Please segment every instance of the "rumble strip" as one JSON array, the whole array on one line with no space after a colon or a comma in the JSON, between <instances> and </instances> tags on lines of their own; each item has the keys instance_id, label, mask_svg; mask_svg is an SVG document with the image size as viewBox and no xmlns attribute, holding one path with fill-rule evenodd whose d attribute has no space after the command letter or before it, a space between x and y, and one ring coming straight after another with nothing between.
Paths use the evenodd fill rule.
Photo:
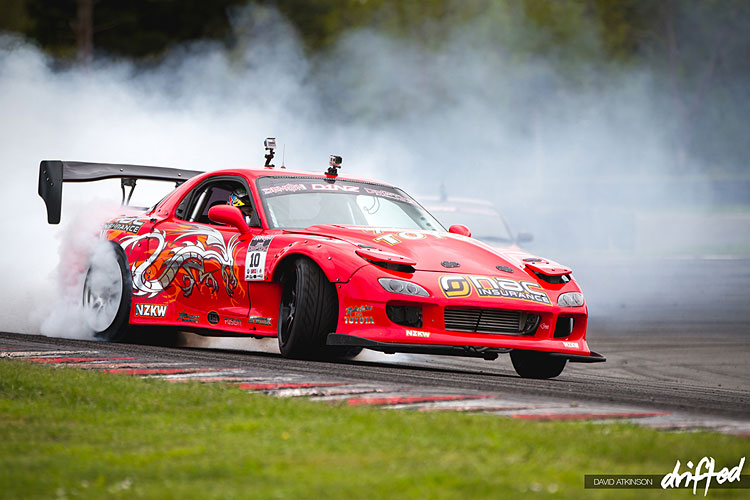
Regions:
<instances>
[{"instance_id":1,"label":"rumble strip","mask_svg":"<svg viewBox=\"0 0 750 500\"><path fill-rule=\"evenodd\" d=\"M317 401L350 406L371 406L397 410L474 412L525 420L544 421L583 420L602 422L617 420L664 430L691 430L700 429L745 436L750 435L750 423L719 418L710 419L644 409L592 403L563 403L546 401L542 398L513 396L500 393L482 394L471 391L439 390L389 384L359 383L332 378L323 380L305 379L300 376L283 376L259 377L249 369L224 368L211 365L209 360L200 367L190 362L148 361L130 357L109 357L97 350L59 350L52 347L42 350L39 341L0 345L0 362L4 359L22 359L29 362L98 370L110 373L158 378L175 383L190 381L232 383L248 391L263 393L277 397L303 397Z\"/></svg>"}]
</instances>

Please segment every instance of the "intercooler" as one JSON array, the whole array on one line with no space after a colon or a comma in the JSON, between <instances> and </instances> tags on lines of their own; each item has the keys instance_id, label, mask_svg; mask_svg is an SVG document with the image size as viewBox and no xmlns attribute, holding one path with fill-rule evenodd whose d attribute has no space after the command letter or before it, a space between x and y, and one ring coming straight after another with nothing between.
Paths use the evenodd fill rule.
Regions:
<instances>
[{"instance_id":1,"label":"intercooler","mask_svg":"<svg viewBox=\"0 0 750 500\"><path fill-rule=\"evenodd\" d=\"M498 309L472 308L445 308L444 317L446 330L454 331L514 335L533 335L539 323L540 317L537 315L521 311Z\"/></svg>"}]
</instances>

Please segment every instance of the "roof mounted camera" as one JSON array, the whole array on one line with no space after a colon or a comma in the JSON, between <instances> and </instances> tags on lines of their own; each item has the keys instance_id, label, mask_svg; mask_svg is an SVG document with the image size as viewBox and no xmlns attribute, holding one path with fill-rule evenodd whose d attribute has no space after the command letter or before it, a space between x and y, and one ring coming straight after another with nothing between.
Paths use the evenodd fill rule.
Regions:
<instances>
[{"instance_id":1,"label":"roof mounted camera","mask_svg":"<svg viewBox=\"0 0 750 500\"><path fill-rule=\"evenodd\" d=\"M338 169L341 168L342 158L341 156L334 155L330 155L329 162L329 167L325 173L326 177L331 180L335 179L338 175Z\"/></svg>"},{"instance_id":2,"label":"roof mounted camera","mask_svg":"<svg viewBox=\"0 0 750 500\"><path fill-rule=\"evenodd\" d=\"M264 145L266 152L265 157L266 161L264 166L267 168L273 168L276 166L270 163L274 157L276 146L276 138L266 138L264 141Z\"/></svg>"}]
</instances>

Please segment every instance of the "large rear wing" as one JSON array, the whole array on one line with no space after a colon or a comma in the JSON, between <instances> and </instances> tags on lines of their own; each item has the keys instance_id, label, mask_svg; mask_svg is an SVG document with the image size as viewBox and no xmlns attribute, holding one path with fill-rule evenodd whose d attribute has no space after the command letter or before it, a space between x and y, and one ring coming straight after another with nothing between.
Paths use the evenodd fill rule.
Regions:
<instances>
[{"instance_id":1,"label":"large rear wing","mask_svg":"<svg viewBox=\"0 0 750 500\"><path fill-rule=\"evenodd\" d=\"M143 179L165 181L174 181L178 185L190 178L204 172L161 167L117 164L78 162L70 162L55 160L45 160L40 162L39 179L39 194L46 204L48 224L56 224L60 222L62 198L62 183L67 182L85 182L116 178L120 178L124 204L130 201L137 179ZM129 197L125 198L125 186L131 187Z\"/></svg>"}]
</instances>

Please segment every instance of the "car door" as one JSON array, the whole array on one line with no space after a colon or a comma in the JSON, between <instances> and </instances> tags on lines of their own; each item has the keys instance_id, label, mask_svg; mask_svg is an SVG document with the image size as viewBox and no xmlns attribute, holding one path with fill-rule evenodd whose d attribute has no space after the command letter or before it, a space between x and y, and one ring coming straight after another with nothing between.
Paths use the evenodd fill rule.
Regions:
<instances>
[{"instance_id":1,"label":"car door","mask_svg":"<svg viewBox=\"0 0 750 500\"><path fill-rule=\"evenodd\" d=\"M162 237L155 240L161 248L160 284L169 295L175 308L176 321L191 326L215 328L230 331L247 333L251 302L247 283L245 279L245 267L248 247L254 236L262 231L260 227L250 227L250 232L242 234L236 228L211 221L208 217L210 207L220 204L227 204L232 193L241 188L248 192L246 181L240 176L223 175L209 178L190 191L179 204L173 217L156 224L154 228ZM249 226L258 224L257 214L253 219L248 219Z\"/></svg>"}]
</instances>

